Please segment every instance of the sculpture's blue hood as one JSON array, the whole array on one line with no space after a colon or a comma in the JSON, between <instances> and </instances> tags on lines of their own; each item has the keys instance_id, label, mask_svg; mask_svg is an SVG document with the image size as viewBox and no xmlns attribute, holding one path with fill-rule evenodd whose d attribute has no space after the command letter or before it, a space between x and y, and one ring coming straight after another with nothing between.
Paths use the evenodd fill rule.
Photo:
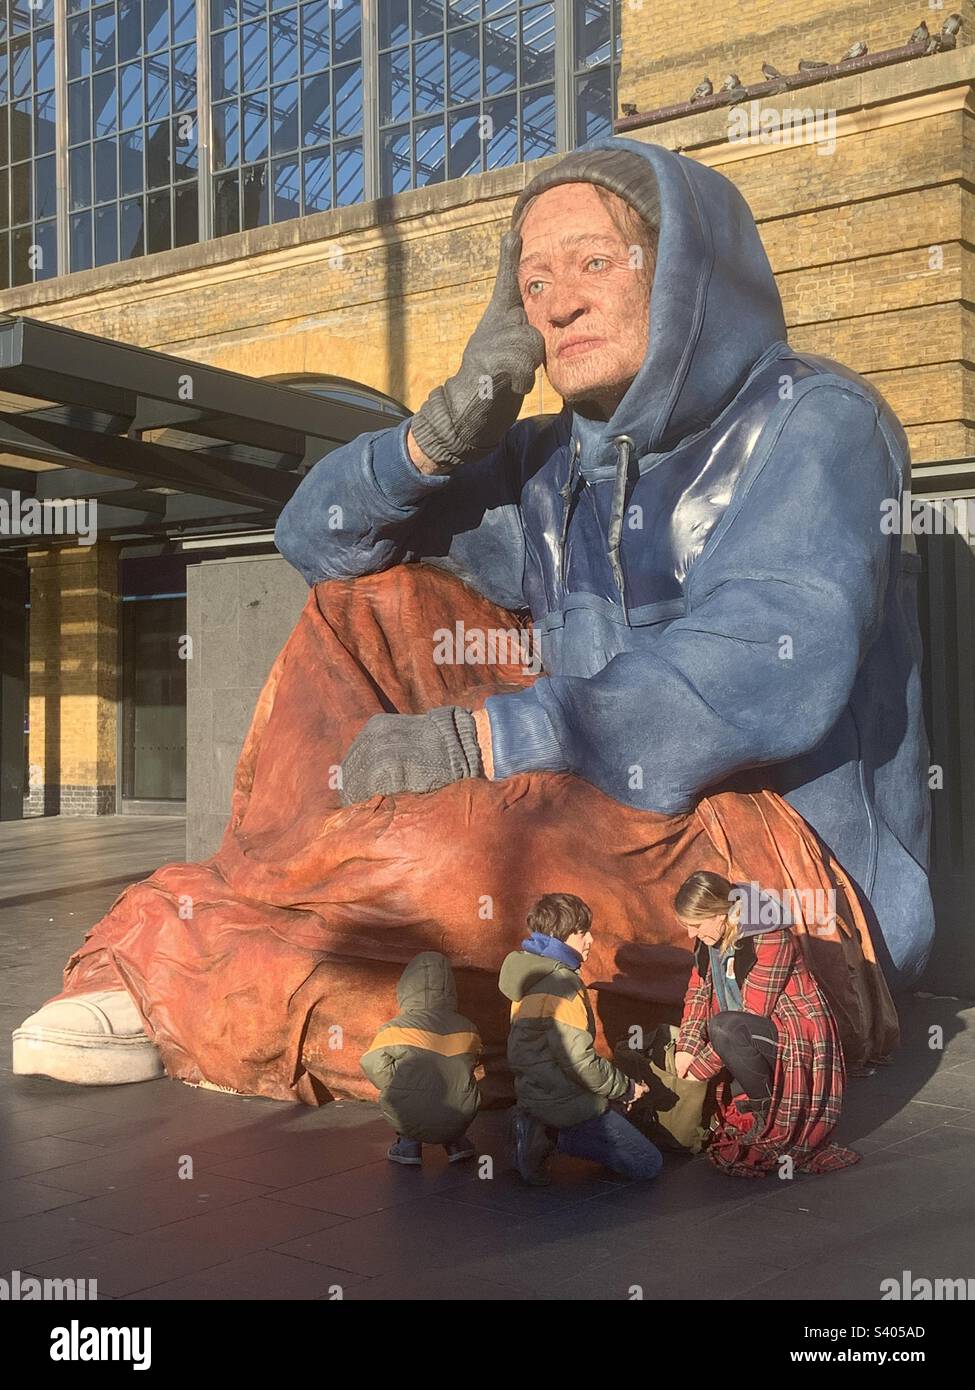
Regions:
<instances>
[{"instance_id":1,"label":"sculpture's blue hood","mask_svg":"<svg viewBox=\"0 0 975 1390\"><path fill-rule=\"evenodd\" d=\"M585 146L585 151L626 149L645 161L647 179L655 184L660 217L658 253L651 294L648 351L643 366L607 423L572 415L573 433L581 440L583 468L616 464L616 455L610 440L624 433L634 441L636 457L667 450L708 424L733 397L756 360L775 343L787 337L779 293L751 212L735 185L709 167L654 144L607 135Z\"/></svg>"}]
</instances>

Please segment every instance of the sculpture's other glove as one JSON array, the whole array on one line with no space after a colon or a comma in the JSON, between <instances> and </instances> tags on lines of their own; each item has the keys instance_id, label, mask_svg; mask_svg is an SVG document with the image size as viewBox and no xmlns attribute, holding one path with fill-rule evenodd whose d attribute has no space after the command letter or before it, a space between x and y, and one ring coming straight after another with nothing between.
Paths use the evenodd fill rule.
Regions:
<instances>
[{"instance_id":1,"label":"sculpture's other glove","mask_svg":"<svg viewBox=\"0 0 975 1390\"><path fill-rule=\"evenodd\" d=\"M375 795L388 795L404 792L431 792L460 779L482 775L483 770L473 715L464 708L446 706L418 715L375 715L369 720L350 746L343 763L341 799L344 805L351 805Z\"/></svg>"},{"instance_id":2,"label":"sculpture's other glove","mask_svg":"<svg viewBox=\"0 0 975 1390\"><path fill-rule=\"evenodd\" d=\"M518 267L521 251L521 234L509 230L502 236L498 273L491 300L464 351L458 372L442 386L437 386L412 418L410 430L423 452L444 471L488 455L518 418L524 396L532 389L537 369L545 359L544 336L528 323L518 286Z\"/></svg>"}]
</instances>

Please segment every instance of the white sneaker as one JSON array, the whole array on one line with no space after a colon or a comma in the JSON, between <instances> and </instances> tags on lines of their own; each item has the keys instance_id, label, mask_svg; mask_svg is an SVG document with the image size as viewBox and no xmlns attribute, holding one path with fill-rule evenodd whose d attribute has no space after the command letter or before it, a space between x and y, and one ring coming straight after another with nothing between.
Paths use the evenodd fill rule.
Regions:
<instances>
[{"instance_id":1,"label":"white sneaker","mask_svg":"<svg viewBox=\"0 0 975 1390\"><path fill-rule=\"evenodd\" d=\"M25 1075L43 1075L67 1082L84 1085L109 1085L143 1081L164 1076L165 1070L158 1049L146 1035L142 1020L127 990L101 990L50 1002L26 1019L13 1033L13 1073Z\"/></svg>"}]
</instances>

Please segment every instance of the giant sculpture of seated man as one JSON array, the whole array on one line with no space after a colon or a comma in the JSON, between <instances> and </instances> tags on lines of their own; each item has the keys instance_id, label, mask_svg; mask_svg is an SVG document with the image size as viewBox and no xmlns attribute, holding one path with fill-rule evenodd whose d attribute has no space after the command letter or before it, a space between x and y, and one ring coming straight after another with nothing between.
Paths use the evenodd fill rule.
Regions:
<instances>
[{"instance_id":1,"label":"giant sculpture of seated man","mask_svg":"<svg viewBox=\"0 0 975 1390\"><path fill-rule=\"evenodd\" d=\"M490 695L474 709L452 702L417 713L377 713L365 722L342 757L341 800L348 807L379 797L434 796L466 778L502 782L522 774L571 774L622 806L650 815L680 816L715 788L761 786L785 799L844 871L865 906L877 959L893 988L916 981L929 953L934 922L927 878L928 801L914 582L918 557L881 525L885 503L909 485L909 455L903 429L867 381L835 362L789 348L779 294L751 213L733 184L712 169L653 145L609 136L567 156L532 179L515 204L491 300L456 371L409 420L336 449L312 468L279 518L277 548L314 586L378 575L419 562L452 573L493 604L530 612L544 668L537 681ZM557 415L517 418L541 364L565 406Z\"/></svg>"}]
</instances>

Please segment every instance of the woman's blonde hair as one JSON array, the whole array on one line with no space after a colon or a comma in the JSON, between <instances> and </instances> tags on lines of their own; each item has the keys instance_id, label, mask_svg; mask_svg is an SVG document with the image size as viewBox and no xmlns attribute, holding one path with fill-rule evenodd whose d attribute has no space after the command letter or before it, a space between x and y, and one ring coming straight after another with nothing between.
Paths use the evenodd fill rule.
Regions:
<instances>
[{"instance_id":1,"label":"woman's blonde hair","mask_svg":"<svg viewBox=\"0 0 975 1390\"><path fill-rule=\"evenodd\" d=\"M678 918L685 922L695 922L709 918L721 913L726 914L726 924L718 945L723 953L737 937L740 912L734 909L739 906L731 900L732 885L724 876L708 871L697 871L688 877L675 895L674 906Z\"/></svg>"}]
</instances>

